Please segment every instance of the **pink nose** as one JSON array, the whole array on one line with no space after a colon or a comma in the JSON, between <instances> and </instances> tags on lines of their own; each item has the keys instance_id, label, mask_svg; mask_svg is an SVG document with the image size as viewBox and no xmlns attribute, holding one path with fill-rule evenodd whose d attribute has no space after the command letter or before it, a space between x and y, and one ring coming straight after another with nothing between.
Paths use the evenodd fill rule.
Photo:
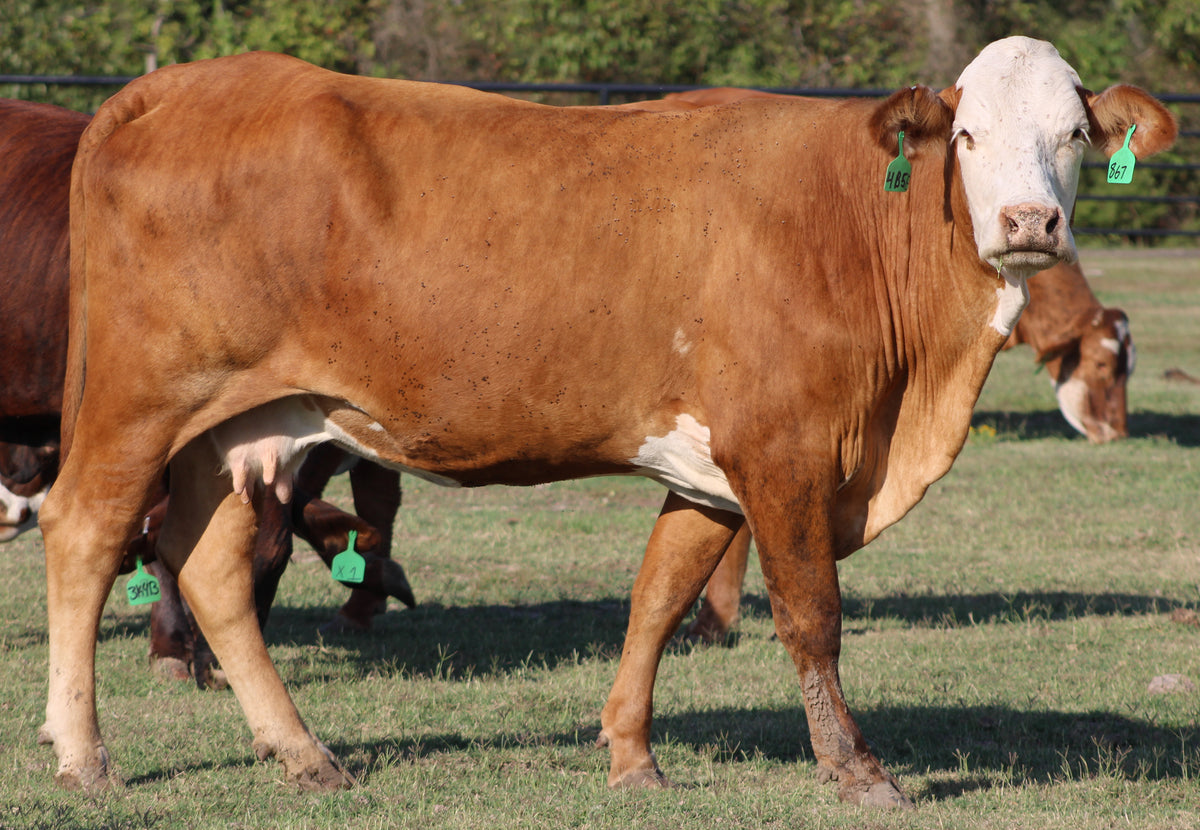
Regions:
<instances>
[{"instance_id":1,"label":"pink nose","mask_svg":"<svg viewBox=\"0 0 1200 830\"><path fill-rule=\"evenodd\" d=\"M1023 203L1006 207L1001 212L1001 220L1005 226L1007 243L1011 251L1052 251L1058 247L1061 238L1062 214L1058 208L1035 203Z\"/></svg>"}]
</instances>

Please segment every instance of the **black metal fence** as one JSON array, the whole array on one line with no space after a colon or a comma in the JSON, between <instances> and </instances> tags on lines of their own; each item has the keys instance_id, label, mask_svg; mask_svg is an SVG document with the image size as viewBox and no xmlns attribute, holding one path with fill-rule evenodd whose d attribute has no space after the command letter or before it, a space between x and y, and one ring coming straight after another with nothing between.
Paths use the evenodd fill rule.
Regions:
<instances>
[{"instance_id":1,"label":"black metal fence","mask_svg":"<svg viewBox=\"0 0 1200 830\"><path fill-rule=\"evenodd\" d=\"M1075 233L1144 242L1200 238L1200 95L1166 93L1156 95L1179 117L1182 128L1176 147L1161 160L1138 163L1142 184L1134 190L1116 194L1105 183L1106 160L1085 160L1082 170L1078 201L1094 207L1080 207L1077 212L1088 217L1092 224L1074 227ZM497 81L473 81L462 84L482 90L505 93L557 103L613 103L656 98L697 87L683 85L603 83L521 83ZM133 79L120 76L27 75L0 75L0 93L29 100L52 99L52 89L64 87L117 88ZM767 91L813 97L883 97L893 90L777 87Z\"/></svg>"}]
</instances>

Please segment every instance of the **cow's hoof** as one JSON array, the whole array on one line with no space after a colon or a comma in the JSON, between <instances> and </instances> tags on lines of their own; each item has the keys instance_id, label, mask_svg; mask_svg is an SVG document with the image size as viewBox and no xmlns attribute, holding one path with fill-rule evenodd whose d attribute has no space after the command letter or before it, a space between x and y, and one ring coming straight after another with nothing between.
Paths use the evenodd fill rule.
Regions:
<instances>
[{"instance_id":1,"label":"cow's hoof","mask_svg":"<svg viewBox=\"0 0 1200 830\"><path fill-rule=\"evenodd\" d=\"M252 747L260 762L274 756L283 765L285 780L298 786L304 791L315 792L329 792L354 787L358 783L351 774L343 770L333 754L325 745L314 739L311 743L292 750L282 750L264 741L254 741Z\"/></svg>"},{"instance_id":2,"label":"cow's hoof","mask_svg":"<svg viewBox=\"0 0 1200 830\"><path fill-rule=\"evenodd\" d=\"M170 657L156 657L152 656L153 668L156 674L167 679L177 681L187 680L191 678L191 673L187 662L178 658Z\"/></svg>"},{"instance_id":3,"label":"cow's hoof","mask_svg":"<svg viewBox=\"0 0 1200 830\"><path fill-rule=\"evenodd\" d=\"M91 762L83 765L73 764L61 764L55 775L55 784L62 789L82 792L88 795L97 795L106 791L121 789L125 785L120 777L109 772L108 755L107 751L102 745Z\"/></svg>"},{"instance_id":4,"label":"cow's hoof","mask_svg":"<svg viewBox=\"0 0 1200 830\"><path fill-rule=\"evenodd\" d=\"M630 771L622 775L615 781L610 783L610 787L617 789L661 789L670 788L671 784L665 775L658 768L648 769L644 768Z\"/></svg>"},{"instance_id":5,"label":"cow's hoof","mask_svg":"<svg viewBox=\"0 0 1200 830\"><path fill-rule=\"evenodd\" d=\"M309 766L297 774L288 773L288 779L307 792L331 792L344 789L349 789L358 783L353 777L334 762L326 760L318 764Z\"/></svg>"},{"instance_id":6,"label":"cow's hoof","mask_svg":"<svg viewBox=\"0 0 1200 830\"><path fill-rule=\"evenodd\" d=\"M725 643L736 620L732 621L722 620L717 614L710 611L709 606L704 605L693 621L685 629L684 636L688 641L710 644Z\"/></svg>"},{"instance_id":7,"label":"cow's hoof","mask_svg":"<svg viewBox=\"0 0 1200 830\"><path fill-rule=\"evenodd\" d=\"M404 571L400 564L390 559L385 559L382 566L382 585L387 595L398 599L410 608L416 606L416 600Z\"/></svg>"},{"instance_id":8,"label":"cow's hoof","mask_svg":"<svg viewBox=\"0 0 1200 830\"><path fill-rule=\"evenodd\" d=\"M841 800L865 807L887 809L914 810L915 806L899 789L894 783L887 781L879 781L865 789L851 788L838 793Z\"/></svg>"},{"instance_id":9,"label":"cow's hoof","mask_svg":"<svg viewBox=\"0 0 1200 830\"><path fill-rule=\"evenodd\" d=\"M366 623L353 619L338 612L333 619L319 627L318 631L323 636L363 633L371 629L369 617Z\"/></svg>"},{"instance_id":10,"label":"cow's hoof","mask_svg":"<svg viewBox=\"0 0 1200 830\"><path fill-rule=\"evenodd\" d=\"M215 691L222 691L229 688L229 682L226 673L218 668L212 667L208 669L197 671L196 678L197 687L202 690Z\"/></svg>"}]
</instances>

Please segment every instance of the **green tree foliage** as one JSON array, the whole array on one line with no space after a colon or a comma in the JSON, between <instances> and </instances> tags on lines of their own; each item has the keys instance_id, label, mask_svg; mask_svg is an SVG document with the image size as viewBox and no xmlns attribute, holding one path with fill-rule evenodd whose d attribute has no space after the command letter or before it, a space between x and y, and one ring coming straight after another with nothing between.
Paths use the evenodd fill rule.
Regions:
<instances>
[{"instance_id":1,"label":"green tree foliage","mask_svg":"<svg viewBox=\"0 0 1200 830\"><path fill-rule=\"evenodd\" d=\"M49 0L5 0L0 3L0 73L133 76L159 65L257 49L285 52L342 72L439 80L575 81L776 87L894 88L918 82L946 86L985 43L1014 33L1049 39L1097 90L1118 79L1161 92L1200 93L1200 4L1193 0L513 0ZM1095 227L1153 223L1169 227L1195 222L1195 204L1139 204L1081 201L1076 224ZM92 111L113 89L11 85L0 94L48 101ZM1183 197L1200 191L1196 175L1163 174L1146 167L1126 192ZM1185 129L1200 130L1200 107L1179 108ZM1185 139L1167 160L1194 158L1196 139ZM1105 190L1095 171L1084 171L1084 192Z\"/></svg>"},{"instance_id":2,"label":"green tree foliage","mask_svg":"<svg viewBox=\"0 0 1200 830\"><path fill-rule=\"evenodd\" d=\"M465 0L455 8L459 32L468 46L462 69L468 77L485 76L531 81L593 81L762 86L828 85L859 86L883 83L908 74L921 60L905 53L911 33L896 5L882 0L856 0L851 3L775 0L690 0L498 0Z\"/></svg>"},{"instance_id":3,"label":"green tree foliage","mask_svg":"<svg viewBox=\"0 0 1200 830\"><path fill-rule=\"evenodd\" d=\"M7 74L92 75L134 76L161 65L259 49L285 52L340 71L358 71L372 60L374 51L369 29L383 4L377 0L182 0L81 2L77 0L8 0L0 5L0 72ZM92 111L113 89L13 86L0 92L11 97L34 98Z\"/></svg>"}]
</instances>

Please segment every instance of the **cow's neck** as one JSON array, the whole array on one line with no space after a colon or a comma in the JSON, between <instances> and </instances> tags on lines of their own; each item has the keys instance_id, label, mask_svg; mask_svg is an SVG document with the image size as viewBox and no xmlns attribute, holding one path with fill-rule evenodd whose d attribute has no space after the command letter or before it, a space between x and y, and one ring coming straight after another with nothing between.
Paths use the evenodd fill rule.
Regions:
<instances>
[{"instance_id":1,"label":"cow's neck","mask_svg":"<svg viewBox=\"0 0 1200 830\"><path fill-rule=\"evenodd\" d=\"M896 323L893 343L884 345L895 354L887 387L879 387L874 423L862 440L857 474L845 484L839 504L844 535L840 542L844 555L867 542L911 509L934 481L946 473L967 437L972 409L994 360L1023 304L1024 284L1018 275L1001 275L979 259L960 186L956 180L952 214L959 219L947 220L944 202L913 206L906 235L883 237L896 247L878 252L880 261L890 264L876 279L882 279L891 307L886 311ZM868 506L865 516L860 507L864 499Z\"/></svg>"}]
</instances>

